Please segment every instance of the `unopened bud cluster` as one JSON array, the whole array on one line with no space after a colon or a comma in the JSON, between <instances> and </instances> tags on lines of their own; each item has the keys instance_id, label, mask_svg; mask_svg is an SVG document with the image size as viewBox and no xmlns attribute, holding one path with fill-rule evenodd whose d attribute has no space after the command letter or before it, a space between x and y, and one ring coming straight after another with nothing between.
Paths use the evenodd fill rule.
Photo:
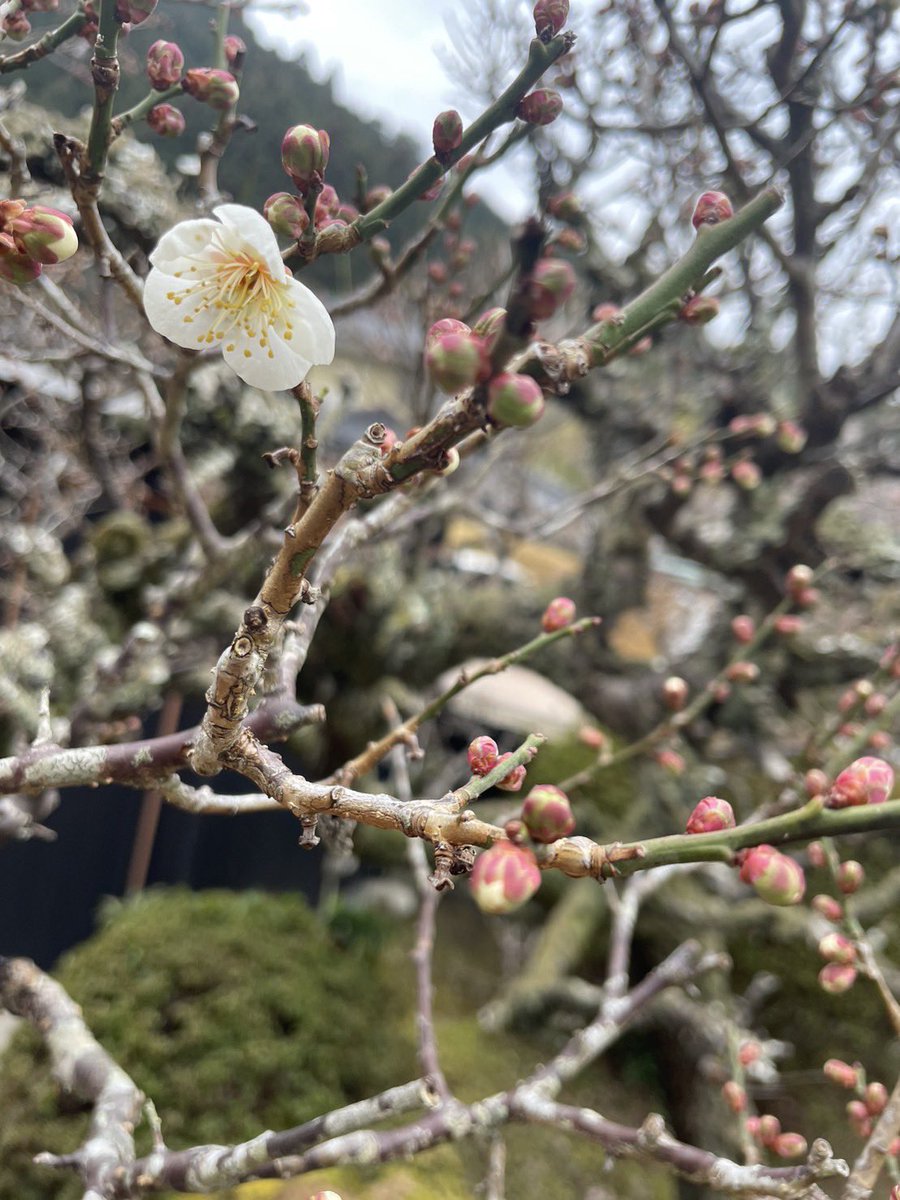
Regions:
<instances>
[{"instance_id":1,"label":"unopened bud cluster","mask_svg":"<svg viewBox=\"0 0 900 1200\"><path fill-rule=\"evenodd\" d=\"M760 898L773 905L784 906L798 904L804 897L806 884L803 869L797 862L769 845L764 844L743 852L740 856L740 879L753 886Z\"/></svg>"},{"instance_id":2,"label":"unopened bud cluster","mask_svg":"<svg viewBox=\"0 0 900 1200\"><path fill-rule=\"evenodd\" d=\"M794 1132L782 1132L780 1120L771 1114L763 1114L759 1116L748 1117L746 1121L746 1130L756 1143L781 1158L790 1159L803 1157L807 1152L807 1141L801 1134Z\"/></svg>"},{"instance_id":3,"label":"unopened bud cluster","mask_svg":"<svg viewBox=\"0 0 900 1200\"><path fill-rule=\"evenodd\" d=\"M57 264L71 257L79 246L71 218L55 209L39 205L30 206L21 200L2 200L0 204L0 277L20 287L40 277L44 266Z\"/></svg>"}]
</instances>

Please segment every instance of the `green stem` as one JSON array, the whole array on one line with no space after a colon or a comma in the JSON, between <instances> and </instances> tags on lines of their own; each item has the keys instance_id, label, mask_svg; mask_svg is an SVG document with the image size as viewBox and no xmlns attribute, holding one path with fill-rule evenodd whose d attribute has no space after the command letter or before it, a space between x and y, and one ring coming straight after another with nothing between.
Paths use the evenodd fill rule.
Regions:
<instances>
[{"instance_id":1,"label":"green stem","mask_svg":"<svg viewBox=\"0 0 900 1200\"><path fill-rule=\"evenodd\" d=\"M94 107L87 144L87 170L85 174L90 182L98 184L104 175L109 145L112 139L111 126L115 96L119 80L119 67L117 55L117 44L120 27L116 17L114 0L100 0L98 33L91 65L91 72L95 89Z\"/></svg>"},{"instance_id":2,"label":"green stem","mask_svg":"<svg viewBox=\"0 0 900 1200\"><path fill-rule=\"evenodd\" d=\"M60 44L79 33L88 20L84 12L79 10L71 15L55 29L43 35L38 41L15 53L0 57L0 74L26 68L53 52Z\"/></svg>"},{"instance_id":3,"label":"green stem","mask_svg":"<svg viewBox=\"0 0 900 1200\"><path fill-rule=\"evenodd\" d=\"M443 165L433 157L420 166L401 187L396 190L383 202L354 222L354 227L363 241L384 230L387 224L413 203L416 199L480 142L500 126L515 119L517 104L554 62L571 47L571 38L564 34L556 37L545 45L536 39L531 42L526 66L509 86L464 132L460 145Z\"/></svg>"},{"instance_id":4,"label":"green stem","mask_svg":"<svg viewBox=\"0 0 900 1200\"><path fill-rule=\"evenodd\" d=\"M182 85L178 83L173 85L162 91L153 90L138 103L130 109L124 111L114 118L111 123L111 141L117 137L133 123L145 118L154 107L172 98L183 95Z\"/></svg>"}]
</instances>

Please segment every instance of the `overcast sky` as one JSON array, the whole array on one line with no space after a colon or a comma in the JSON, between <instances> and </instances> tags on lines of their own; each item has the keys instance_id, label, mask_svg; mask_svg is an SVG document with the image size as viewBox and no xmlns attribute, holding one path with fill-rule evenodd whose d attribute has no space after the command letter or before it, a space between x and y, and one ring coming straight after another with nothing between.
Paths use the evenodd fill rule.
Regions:
<instances>
[{"instance_id":1,"label":"overcast sky","mask_svg":"<svg viewBox=\"0 0 900 1200\"><path fill-rule=\"evenodd\" d=\"M454 89L435 50L449 44L444 19L451 11L460 12L457 0L305 0L305 15L288 18L269 12L246 16L260 42L284 53L302 50L317 78L333 75L338 99L359 113L378 118L390 132L403 132L415 138L424 153L429 153L432 118L440 111L453 106ZM479 178L479 191L509 219L525 215L527 193L518 187L510 170L499 169ZM523 7L523 28L530 32L530 22Z\"/></svg>"}]
</instances>

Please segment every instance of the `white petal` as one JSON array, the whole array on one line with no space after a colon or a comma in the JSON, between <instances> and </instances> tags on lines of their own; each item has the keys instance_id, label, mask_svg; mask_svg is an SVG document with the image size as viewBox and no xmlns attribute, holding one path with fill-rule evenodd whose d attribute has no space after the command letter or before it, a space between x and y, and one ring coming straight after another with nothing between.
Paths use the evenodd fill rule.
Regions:
<instances>
[{"instance_id":1,"label":"white petal","mask_svg":"<svg viewBox=\"0 0 900 1200\"><path fill-rule=\"evenodd\" d=\"M327 365L333 361L335 347L335 330L328 311L319 299L304 285L293 279L287 279L286 283L288 304L287 313L293 327L293 336L290 340L296 352L315 364ZM278 331L284 336L283 329L279 321Z\"/></svg>"},{"instance_id":2,"label":"white petal","mask_svg":"<svg viewBox=\"0 0 900 1200\"><path fill-rule=\"evenodd\" d=\"M192 286L190 282L154 268L145 281L143 300L145 312L152 327L170 340L183 347L198 350L215 343L210 336L210 330L220 314L215 308L202 306L196 296L186 294ZM217 333L216 337L221 342L225 333Z\"/></svg>"},{"instance_id":3,"label":"white petal","mask_svg":"<svg viewBox=\"0 0 900 1200\"><path fill-rule=\"evenodd\" d=\"M274 232L266 219L254 209L244 206L232 204L224 204L213 209L214 214L222 223L228 235L237 236L267 267L276 280L280 279L284 273L284 265Z\"/></svg>"},{"instance_id":4,"label":"white petal","mask_svg":"<svg viewBox=\"0 0 900 1200\"><path fill-rule=\"evenodd\" d=\"M246 383L267 391L285 390L293 387L304 379L312 365L288 347L278 338L267 337L267 347L259 347L258 340L249 338L241 331L236 330L226 339L223 349L223 355L226 362Z\"/></svg>"},{"instance_id":5,"label":"white petal","mask_svg":"<svg viewBox=\"0 0 900 1200\"><path fill-rule=\"evenodd\" d=\"M164 270L169 269L173 270L181 268L174 265L177 260L203 253L212 244L214 236L220 228L217 222L210 219L198 219L181 222L163 235L150 257L151 264Z\"/></svg>"}]
</instances>

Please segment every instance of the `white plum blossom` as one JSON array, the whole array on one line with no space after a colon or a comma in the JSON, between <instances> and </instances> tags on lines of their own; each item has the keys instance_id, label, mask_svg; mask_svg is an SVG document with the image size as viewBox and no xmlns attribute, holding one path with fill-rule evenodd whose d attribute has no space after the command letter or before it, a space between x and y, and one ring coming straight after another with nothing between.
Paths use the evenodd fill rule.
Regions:
<instances>
[{"instance_id":1,"label":"white plum blossom","mask_svg":"<svg viewBox=\"0 0 900 1200\"><path fill-rule=\"evenodd\" d=\"M284 265L274 232L261 214L245 206L226 204L213 209L216 220L203 218L181 222L163 236L150 257L152 267L145 284L142 302L152 328L182 347L198 350L219 346L227 363L248 384L267 390L289 389L304 379L312 365L332 362L336 339L332 321L322 302L306 287L294 279Z\"/></svg>"}]
</instances>

